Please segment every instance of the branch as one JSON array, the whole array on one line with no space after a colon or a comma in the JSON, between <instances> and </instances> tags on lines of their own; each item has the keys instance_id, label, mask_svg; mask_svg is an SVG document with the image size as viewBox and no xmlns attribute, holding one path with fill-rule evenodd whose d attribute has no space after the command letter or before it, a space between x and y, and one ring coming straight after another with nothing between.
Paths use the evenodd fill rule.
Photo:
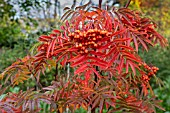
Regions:
<instances>
[{"instance_id":1,"label":"branch","mask_svg":"<svg viewBox=\"0 0 170 113\"><path fill-rule=\"evenodd\" d=\"M71 63L67 62L67 76L66 81L68 82L69 81L70 73L70 64Z\"/></svg>"},{"instance_id":2,"label":"branch","mask_svg":"<svg viewBox=\"0 0 170 113\"><path fill-rule=\"evenodd\" d=\"M127 4L126 2L125 8L127 8L129 5L131 1L132 0L128 0Z\"/></svg>"},{"instance_id":3,"label":"branch","mask_svg":"<svg viewBox=\"0 0 170 113\"><path fill-rule=\"evenodd\" d=\"M101 8L102 2L102 0L99 0L99 8Z\"/></svg>"}]
</instances>

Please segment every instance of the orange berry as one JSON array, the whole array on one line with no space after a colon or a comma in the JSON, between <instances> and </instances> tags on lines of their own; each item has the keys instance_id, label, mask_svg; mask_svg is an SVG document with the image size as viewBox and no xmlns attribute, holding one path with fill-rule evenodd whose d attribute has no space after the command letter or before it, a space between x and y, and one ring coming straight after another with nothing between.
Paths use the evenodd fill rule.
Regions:
<instances>
[{"instance_id":1,"label":"orange berry","mask_svg":"<svg viewBox=\"0 0 170 113\"><path fill-rule=\"evenodd\" d=\"M111 35L109 34L108 32L106 35L107 37Z\"/></svg>"},{"instance_id":2,"label":"orange berry","mask_svg":"<svg viewBox=\"0 0 170 113\"><path fill-rule=\"evenodd\" d=\"M153 70L154 73L158 72L156 71L158 70Z\"/></svg>"},{"instance_id":3,"label":"orange berry","mask_svg":"<svg viewBox=\"0 0 170 113\"><path fill-rule=\"evenodd\" d=\"M97 36L100 38L102 38L102 36Z\"/></svg>"},{"instance_id":4,"label":"orange berry","mask_svg":"<svg viewBox=\"0 0 170 113\"><path fill-rule=\"evenodd\" d=\"M93 29L89 29L88 32L91 33L91 30Z\"/></svg>"},{"instance_id":5,"label":"orange berry","mask_svg":"<svg viewBox=\"0 0 170 113\"><path fill-rule=\"evenodd\" d=\"M70 37L73 35L70 33L67 35Z\"/></svg>"},{"instance_id":6,"label":"orange berry","mask_svg":"<svg viewBox=\"0 0 170 113\"><path fill-rule=\"evenodd\" d=\"M77 38L77 35L75 35L74 38Z\"/></svg>"},{"instance_id":7,"label":"orange berry","mask_svg":"<svg viewBox=\"0 0 170 113\"><path fill-rule=\"evenodd\" d=\"M82 47L82 44L80 42L79 47Z\"/></svg>"},{"instance_id":8,"label":"orange berry","mask_svg":"<svg viewBox=\"0 0 170 113\"><path fill-rule=\"evenodd\" d=\"M82 54L85 52L81 51L79 52Z\"/></svg>"},{"instance_id":9,"label":"orange berry","mask_svg":"<svg viewBox=\"0 0 170 113\"><path fill-rule=\"evenodd\" d=\"M81 49L85 50L85 49L84 45Z\"/></svg>"},{"instance_id":10,"label":"orange berry","mask_svg":"<svg viewBox=\"0 0 170 113\"><path fill-rule=\"evenodd\" d=\"M105 34L105 31L103 30L99 32L101 33L99 34Z\"/></svg>"},{"instance_id":11,"label":"orange berry","mask_svg":"<svg viewBox=\"0 0 170 113\"><path fill-rule=\"evenodd\" d=\"M95 27L94 32L98 32L98 29L96 28Z\"/></svg>"},{"instance_id":12,"label":"orange berry","mask_svg":"<svg viewBox=\"0 0 170 113\"><path fill-rule=\"evenodd\" d=\"M95 34L94 32L92 35L93 37L97 35Z\"/></svg>"},{"instance_id":13,"label":"orange berry","mask_svg":"<svg viewBox=\"0 0 170 113\"><path fill-rule=\"evenodd\" d=\"M154 75L153 71L152 73L151 71L151 75Z\"/></svg>"},{"instance_id":14,"label":"orange berry","mask_svg":"<svg viewBox=\"0 0 170 113\"><path fill-rule=\"evenodd\" d=\"M76 35L74 34L76 33L71 33L72 36Z\"/></svg>"},{"instance_id":15,"label":"orange berry","mask_svg":"<svg viewBox=\"0 0 170 113\"><path fill-rule=\"evenodd\" d=\"M97 47L97 44L95 42L94 47Z\"/></svg>"},{"instance_id":16,"label":"orange berry","mask_svg":"<svg viewBox=\"0 0 170 113\"><path fill-rule=\"evenodd\" d=\"M83 52L88 53L88 50L87 49Z\"/></svg>"},{"instance_id":17,"label":"orange berry","mask_svg":"<svg viewBox=\"0 0 170 113\"><path fill-rule=\"evenodd\" d=\"M84 34L80 32L79 34L82 38L83 35Z\"/></svg>"},{"instance_id":18,"label":"orange berry","mask_svg":"<svg viewBox=\"0 0 170 113\"><path fill-rule=\"evenodd\" d=\"M78 38L81 36L77 35L77 39Z\"/></svg>"},{"instance_id":19,"label":"orange berry","mask_svg":"<svg viewBox=\"0 0 170 113\"><path fill-rule=\"evenodd\" d=\"M77 45L76 43L76 47L79 47L78 43Z\"/></svg>"},{"instance_id":20,"label":"orange berry","mask_svg":"<svg viewBox=\"0 0 170 113\"><path fill-rule=\"evenodd\" d=\"M151 76L151 73L148 73L148 76Z\"/></svg>"},{"instance_id":21,"label":"orange berry","mask_svg":"<svg viewBox=\"0 0 170 113\"><path fill-rule=\"evenodd\" d=\"M151 67L148 66L148 70L151 70Z\"/></svg>"},{"instance_id":22,"label":"orange berry","mask_svg":"<svg viewBox=\"0 0 170 113\"><path fill-rule=\"evenodd\" d=\"M101 43L101 42L99 42L98 44L100 47Z\"/></svg>"},{"instance_id":23,"label":"orange berry","mask_svg":"<svg viewBox=\"0 0 170 113\"><path fill-rule=\"evenodd\" d=\"M148 65L145 63L143 63L143 66L146 67Z\"/></svg>"},{"instance_id":24,"label":"orange berry","mask_svg":"<svg viewBox=\"0 0 170 113\"><path fill-rule=\"evenodd\" d=\"M96 40L96 38L93 38L93 40Z\"/></svg>"},{"instance_id":25,"label":"orange berry","mask_svg":"<svg viewBox=\"0 0 170 113\"><path fill-rule=\"evenodd\" d=\"M87 37L87 34L86 33L82 34L85 36L83 37Z\"/></svg>"},{"instance_id":26,"label":"orange berry","mask_svg":"<svg viewBox=\"0 0 170 113\"><path fill-rule=\"evenodd\" d=\"M91 44L94 44L96 42L92 41L91 40Z\"/></svg>"},{"instance_id":27,"label":"orange berry","mask_svg":"<svg viewBox=\"0 0 170 113\"><path fill-rule=\"evenodd\" d=\"M147 69L151 68L147 65L146 68Z\"/></svg>"},{"instance_id":28,"label":"orange berry","mask_svg":"<svg viewBox=\"0 0 170 113\"><path fill-rule=\"evenodd\" d=\"M79 30L74 31L78 33L81 31Z\"/></svg>"},{"instance_id":29,"label":"orange berry","mask_svg":"<svg viewBox=\"0 0 170 113\"><path fill-rule=\"evenodd\" d=\"M139 66L141 66L140 62L138 65Z\"/></svg>"}]
</instances>

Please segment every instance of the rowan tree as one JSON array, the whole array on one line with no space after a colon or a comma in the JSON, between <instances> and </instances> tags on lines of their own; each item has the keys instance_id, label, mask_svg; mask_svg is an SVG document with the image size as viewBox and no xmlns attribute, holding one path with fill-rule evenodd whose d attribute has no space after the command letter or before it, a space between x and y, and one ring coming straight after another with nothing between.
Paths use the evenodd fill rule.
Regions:
<instances>
[{"instance_id":1,"label":"rowan tree","mask_svg":"<svg viewBox=\"0 0 170 113\"><path fill-rule=\"evenodd\" d=\"M159 44L163 47L166 46L167 42L165 38L160 35L155 29L156 25L153 21L148 18L142 16L139 12L131 10L127 8L131 0L128 1L126 6L122 8L111 7L107 6L105 8L101 8L102 0L99 0L99 7L91 6L90 2L84 5L73 8L65 7L66 12L62 17L63 25L58 29L53 30L49 35L43 35L38 38L39 43L35 47L35 55L29 55L15 62L2 73L0 77L5 80L3 87L10 80L10 85L14 86L24 82L26 80L35 78L38 89L30 89L26 91L21 91L16 94L8 93L8 95L0 101L0 108L1 112L14 112L18 113L23 112L37 112L41 110L39 106L40 102L42 101L50 105L50 112L60 112L69 111L73 112L78 108L82 107L88 111L94 113L97 108L100 113L105 109L108 113L112 113L117 111L124 112L145 112L149 113L156 112L155 107L164 110L159 104L161 101L156 99L149 82L150 80L155 78L157 81L156 73L160 68L145 63L138 55L139 51L148 51L150 47ZM55 67L55 79L52 83L51 86L45 87L39 82L40 76L48 77L44 71L49 70ZM65 71L60 72L59 67Z\"/></svg>"}]
</instances>

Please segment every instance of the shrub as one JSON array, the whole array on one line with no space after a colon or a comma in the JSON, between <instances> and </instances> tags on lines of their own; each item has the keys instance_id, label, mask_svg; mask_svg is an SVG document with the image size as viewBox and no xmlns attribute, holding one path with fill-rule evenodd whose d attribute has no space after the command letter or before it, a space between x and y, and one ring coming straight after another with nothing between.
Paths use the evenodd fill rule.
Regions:
<instances>
[{"instance_id":1,"label":"shrub","mask_svg":"<svg viewBox=\"0 0 170 113\"><path fill-rule=\"evenodd\" d=\"M6 100L11 100L13 103L7 103L8 106L26 112L37 112L41 110L39 106L42 101L50 105L50 112L60 112L69 111L73 112L80 107L93 113L98 109L100 113L104 112L104 110L111 113L116 111L121 112L145 112L149 113L156 112L155 107L164 110L159 104L161 101L156 99L149 82L153 78L157 79L156 74L158 69L157 67L146 64L138 55L139 48L148 51L149 47L159 44L164 47L167 43L166 39L154 30L155 24L149 19L141 16L140 12L133 11L127 8L130 1L127 4L125 8L118 9L114 7L107 7L107 9L102 9L101 4L102 0L99 0L99 7L90 6L90 2L82 6L76 7L75 9L66 7L66 12L62 18L64 24L58 29L53 30L51 34L47 35L43 35L39 37L39 44L35 47L36 51L36 54L32 56L27 56L14 63L3 72L0 77L1 79L5 79L4 85L10 80L10 85L15 86L31 78L36 81L36 89L30 89L25 92L21 91L16 94L12 94L12 100L10 94L8 95L1 101L0 108L5 111L9 111L8 108L4 107ZM56 68L54 75L55 79L50 86L44 88L39 77L43 74L49 76L44 72ZM62 72L59 68L63 68ZM69 21L66 19L70 17Z\"/></svg>"}]
</instances>

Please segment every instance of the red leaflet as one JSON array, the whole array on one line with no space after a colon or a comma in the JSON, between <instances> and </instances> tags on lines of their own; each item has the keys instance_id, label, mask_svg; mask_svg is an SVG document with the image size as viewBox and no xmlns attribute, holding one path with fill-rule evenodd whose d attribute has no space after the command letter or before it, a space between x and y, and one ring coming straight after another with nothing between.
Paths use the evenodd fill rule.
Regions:
<instances>
[{"instance_id":1,"label":"red leaflet","mask_svg":"<svg viewBox=\"0 0 170 113\"><path fill-rule=\"evenodd\" d=\"M132 35L134 42L137 53L138 51L138 45L136 37L135 37Z\"/></svg>"},{"instance_id":2,"label":"red leaflet","mask_svg":"<svg viewBox=\"0 0 170 113\"><path fill-rule=\"evenodd\" d=\"M77 52L78 50L78 48L74 47L67 49L67 51L72 52Z\"/></svg>"},{"instance_id":3,"label":"red leaflet","mask_svg":"<svg viewBox=\"0 0 170 113\"><path fill-rule=\"evenodd\" d=\"M147 87L144 83L140 86L142 86L142 95L143 93L145 97L148 93Z\"/></svg>"},{"instance_id":4,"label":"red leaflet","mask_svg":"<svg viewBox=\"0 0 170 113\"><path fill-rule=\"evenodd\" d=\"M119 39L121 38L117 38L113 40L113 43L117 43L117 42L121 43L132 39L133 38L127 38Z\"/></svg>"},{"instance_id":5,"label":"red leaflet","mask_svg":"<svg viewBox=\"0 0 170 113\"><path fill-rule=\"evenodd\" d=\"M99 51L104 50L108 48L108 46L109 46L114 42L108 42L107 44L98 48Z\"/></svg>"},{"instance_id":6,"label":"red leaflet","mask_svg":"<svg viewBox=\"0 0 170 113\"><path fill-rule=\"evenodd\" d=\"M102 64L107 64L107 62L96 57L88 57L89 61L90 60L96 61Z\"/></svg>"},{"instance_id":7,"label":"red leaflet","mask_svg":"<svg viewBox=\"0 0 170 113\"><path fill-rule=\"evenodd\" d=\"M96 74L98 78L102 78L101 77L97 71L95 71L97 70L91 67L90 70L91 70Z\"/></svg>"},{"instance_id":8,"label":"red leaflet","mask_svg":"<svg viewBox=\"0 0 170 113\"><path fill-rule=\"evenodd\" d=\"M67 19L65 23L67 28L70 26L68 21Z\"/></svg>"},{"instance_id":9,"label":"red leaflet","mask_svg":"<svg viewBox=\"0 0 170 113\"><path fill-rule=\"evenodd\" d=\"M40 57L44 56L44 58L46 54L43 52L41 53L39 53L34 56L36 57Z\"/></svg>"},{"instance_id":10,"label":"red leaflet","mask_svg":"<svg viewBox=\"0 0 170 113\"><path fill-rule=\"evenodd\" d=\"M124 62L124 58L122 57L121 56L120 61L118 69L119 67L118 72L118 74L121 74L123 67Z\"/></svg>"},{"instance_id":11,"label":"red leaflet","mask_svg":"<svg viewBox=\"0 0 170 113\"><path fill-rule=\"evenodd\" d=\"M130 72L129 71L129 60L127 58L126 63L126 73Z\"/></svg>"},{"instance_id":12,"label":"red leaflet","mask_svg":"<svg viewBox=\"0 0 170 113\"><path fill-rule=\"evenodd\" d=\"M133 62L129 61L128 63L130 66L132 70L134 75L136 75L136 72L135 67Z\"/></svg>"},{"instance_id":13,"label":"red leaflet","mask_svg":"<svg viewBox=\"0 0 170 113\"><path fill-rule=\"evenodd\" d=\"M50 52L52 46L52 42L51 41L47 48L47 50L46 57L49 58Z\"/></svg>"},{"instance_id":14,"label":"red leaflet","mask_svg":"<svg viewBox=\"0 0 170 113\"><path fill-rule=\"evenodd\" d=\"M56 38L54 39L53 39L51 43L52 43L51 51L51 55L53 55L54 49L56 44L56 40L58 38Z\"/></svg>"},{"instance_id":15,"label":"red leaflet","mask_svg":"<svg viewBox=\"0 0 170 113\"><path fill-rule=\"evenodd\" d=\"M60 48L53 51L54 56L55 55L59 55L58 54L63 52L67 50L67 48Z\"/></svg>"},{"instance_id":16,"label":"red leaflet","mask_svg":"<svg viewBox=\"0 0 170 113\"><path fill-rule=\"evenodd\" d=\"M136 101L138 99L133 96L129 96L126 98L126 102L130 103Z\"/></svg>"},{"instance_id":17,"label":"red leaflet","mask_svg":"<svg viewBox=\"0 0 170 113\"><path fill-rule=\"evenodd\" d=\"M125 45L120 44L116 46L119 47L123 49L127 49L133 51L134 51L134 48L126 46L126 45Z\"/></svg>"},{"instance_id":18,"label":"red leaflet","mask_svg":"<svg viewBox=\"0 0 170 113\"><path fill-rule=\"evenodd\" d=\"M68 32L64 31L64 39L68 41L69 40L69 36L68 38L67 33Z\"/></svg>"},{"instance_id":19,"label":"red leaflet","mask_svg":"<svg viewBox=\"0 0 170 113\"><path fill-rule=\"evenodd\" d=\"M46 40L52 39L50 36L43 35L38 38Z\"/></svg>"},{"instance_id":20,"label":"red leaflet","mask_svg":"<svg viewBox=\"0 0 170 113\"><path fill-rule=\"evenodd\" d=\"M103 64L99 62L95 61L97 62L90 62L91 65L100 67L101 69L105 69L107 66L107 64Z\"/></svg>"},{"instance_id":21,"label":"red leaflet","mask_svg":"<svg viewBox=\"0 0 170 113\"><path fill-rule=\"evenodd\" d=\"M42 44L38 46L37 49L38 51L42 51L47 49L46 48L48 47L48 44Z\"/></svg>"},{"instance_id":22,"label":"red leaflet","mask_svg":"<svg viewBox=\"0 0 170 113\"><path fill-rule=\"evenodd\" d=\"M116 52L112 58L109 62L107 66L107 68L111 66L111 64L112 66L115 61L119 56L119 52Z\"/></svg>"},{"instance_id":23,"label":"red leaflet","mask_svg":"<svg viewBox=\"0 0 170 113\"><path fill-rule=\"evenodd\" d=\"M92 109L93 109L98 106L99 103L101 98L98 96L97 99L95 99L92 105Z\"/></svg>"},{"instance_id":24,"label":"red leaflet","mask_svg":"<svg viewBox=\"0 0 170 113\"><path fill-rule=\"evenodd\" d=\"M63 56L64 58L61 63L62 66L64 67L66 65L68 58L67 54L66 56Z\"/></svg>"},{"instance_id":25,"label":"red leaflet","mask_svg":"<svg viewBox=\"0 0 170 113\"><path fill-rule=\"evenodd\" d=\"M101 52L91 51L90 50L90 54L102 57L104 58L105 54Z\"/></svg>"},{"instance_id":26,"label":"red leaflet","mask_svg":"<svg viewBox=\"0 0 170 113\"><path fill-rule=\"evenodd\" d=\"M103 97L100 101L99 108L100 109L99 113L103 113L104 100Z\"/></svg>"},{"instance_id":27,"label":"red leaflet","mask_svg":"<svg viewBox=\"0 0 170 113\"><path fill-rule=\"evenodd\" d=\"M167 46L167 41L168 43L167 39L166 39L157 32L154 30L153 34L158 38L161 45L163 47Z\"/></svg>"},{"instance_id":28,"label":"red leaflet","mask_svg":"<svg viewBox=\"0 0 170 113\"><path fill-rule=\"evenodd\" d=\"M115 47L112 47L110 51L108 51L110 52L106 54L105 57L107 57L111 55L112 54L113 54L118 51L117 48L117 46L113 46Z\"/></svg>"},{"instance_id":29,"label":"red leaflet","mask_svg":"<svg viewBox=\"0 0 170 113\"><path fill-rule=\"evenodd\" d=\"M64 31L65 29L65 27L64 26L60 26L60 29Z\"/></svg>"},{"instance_id":30,"label":"red leaflet","mask_svg":"<svg viewBox=\"0 0 170 113\"><path fill-rule=\"evenodd\" d=\"M120 35L126 31L126 29L124 28L120 30L115 32L110 36L113 36Z\"/></svg>"},{"instance_id":31,"label":"red leaflet","mask_svg":"<svg viewBox=\"0 0 170 113\"><path fill-rule=\"evenodd\" d=\"M86 57L88 55L78 55L74 57L69 60L69 62L78 61L80 61Z\"/></svg>"},{"instance_id":32,"label":"red leaflet","mask_svg":"<svg viewBox=\"0 0 170 113\"><path fill-rule=\"evenodd\" d=\"M144 41L148 43L152 46L154 46L153 42L152 41L148 39L144 39Z\"/></svg>"},{"instance_id":33,"label":"red leaflet","mask_svg":"<svg viewBox=\"0 0 170 113\"><path fill-rule=\"evenodd\" d=\"M57 39L58 39L58 43L61 44L59 45L63 47L63 45L62 41L63 43L62 36L58 36Z\"/></svg>"},{"instance_id":34,"label":"red leaflet","mask_svg":"<svg viewBox=\"0 0 170 113\"><path fill-rule=\"evenodd\" d=\"M143 47L144 47L147 52L148 50L147 46L144 41L139 38L141 37L138 37L138 39L141 43Z\"/></svg>"},{"instance_id":35,"label":"red leaflet","mask_svg":"<svg viewBox=\"0 0 170 113\"><path fill-rule=\"evenodd\" d=\"M133 54L124 50L122 50L120 51L122 55L131 60L133 60L140 63L142 61L138 58L140 57L136 55L136 56Z\"/></svg>"},{"instance_id":36,"label":"red leaflet","mask_svg":"<svg viewBox=\"0 0 170 113\"><path fill-rule=\"evenodd\" d=\"M117 104L115 102L112 98L110 101L108 100L105 102L107 103L114 108L117 107L115 105Z\"/></svg>"},{"instance_id":37,"label":"red leaflet","mask_svg":"<svg viewBox=\"0 0 170 113\"><path fill-rule=\"evenodd\" d=\"M89 65L88 67L88 63L86 63L82 65L77 69L76 70L74 73L75 75L80 73L83 72L88 69Z\"/></svg>"},{"instance_id":38,"label":"red leaflet","mask_svg":"<svg viewBox=\"0 0 170 113\"><path fill-rule=\"evenodd\" d=\"M60 34L60 31L56 29L56 30L51 31L56 34Z\"/></svg>"},{"instance_id":39,"label":"red leaflet","mask_svg":"<svg viewBox=\"0 0 170 113\"><path fill-rule=\"evenodd\" d=\"M92 72L88 70L85 74L85 80L88 81L91 77L90 78L91 73Z\"/></svg>"},{"instance_id":40,"label":"red leaflet","mask_svg":"<svg viewBox=\"0 0 170 113\"><path fill-rule=\"evenodd\" d=\"M87 62L88 58L86 57L83 58L73 63L71 63L71 67L75 67L83 63Z\"/></svg>"},{"instance_id":41,"label":"red leaflet","mask_svg":"<svg viewBox=\"0 0 170 113\"><path fill-rule=\"evenodd\" d=\"M66 52L64 52L61 54L56 56L60 56L56 59L56 62L58 62L67 54L67 50Z\"/></svg>"},{"instance_id":42,"label":"red leaflet","mask_svg":"<svg viewBox=\"0 0 170 113\"><path fill-rule=\"evenodd\" d=\"M33 61L36 62L40 61L45 58L47 57L45 56L40 56Z\"/></svg>"},{"instance_id":43,"label":"red leaflet","mask_svg":"<svg viewBox=\"0 0 170 113\"><path fill-rule=\"evenodd\" d=\"M42 38L41 37L37 39L40 41L43 42L48 42L48 39Z\"/></svg>"}]
</instances>

